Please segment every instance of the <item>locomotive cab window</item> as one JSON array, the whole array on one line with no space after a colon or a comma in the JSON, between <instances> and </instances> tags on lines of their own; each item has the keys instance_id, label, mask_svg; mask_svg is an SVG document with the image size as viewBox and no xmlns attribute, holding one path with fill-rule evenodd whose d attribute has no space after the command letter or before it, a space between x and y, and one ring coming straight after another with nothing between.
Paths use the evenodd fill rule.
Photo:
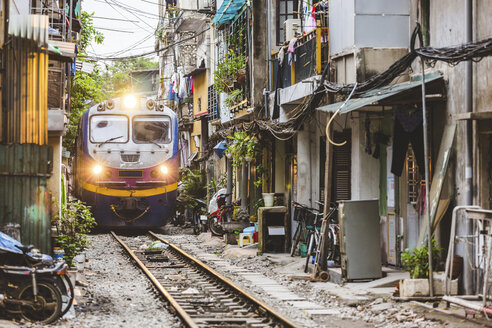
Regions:
<instances>
[{"instance_id":1,"label":"locomotive cab window","mask_svg":"<svg viewBox=\"0 0 492 328\"><path fill-rule=\"evenodd\" d=\"M129 135L128 127L129 121L127 116L121 115L93 115L90 120L90 141L93 143L124 143L128 142L128 133Z\"/></svg>"},{"instance_id":2,"label":"locomotive cab window","mask_svg":"<svg viewBox=\"0 0 492 328\"><path fill-rule=\"evenodd\" d=\"M165 116L136 116L133 120L133 141L136 143L159 143L157 144L170 143L171 141L171 122L169 117Z\"/></svg>"}]
</instances>

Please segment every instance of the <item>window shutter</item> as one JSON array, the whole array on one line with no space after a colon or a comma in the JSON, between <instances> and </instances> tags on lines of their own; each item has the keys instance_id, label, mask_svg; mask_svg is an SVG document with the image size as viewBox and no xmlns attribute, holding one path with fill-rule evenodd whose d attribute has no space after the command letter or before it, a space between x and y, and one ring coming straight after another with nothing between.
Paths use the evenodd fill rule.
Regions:
<instances>
[{"instance_id":1,"label":"window shutter","mask_svg":"<svg viewBox=\"0 0 492 328\"><path fill-rule=\"evenodd\" d=\"M346 141L346 144L340 147L337 146L333 147L333 182L332 186L333 188L332 193L333 201L344 200L351 200L351 130L345 130L342 132L334 132L334 141L338 143Z\"/></svg>"}]
</instances>

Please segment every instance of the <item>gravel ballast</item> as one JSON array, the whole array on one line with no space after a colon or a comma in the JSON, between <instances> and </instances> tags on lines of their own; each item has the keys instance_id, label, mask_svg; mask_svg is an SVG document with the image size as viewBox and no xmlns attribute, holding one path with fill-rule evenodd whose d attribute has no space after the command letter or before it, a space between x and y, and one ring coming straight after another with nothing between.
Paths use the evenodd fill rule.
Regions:
<instances>
[{"instance_id":1,"label":"gravel ballast","mask_svg":"<svg viewBox=\"0 0 492 328\"><path fill-rule=\"evenodd\" d=\"M161 301L147 277L130 261L128 256L124 254L120 245L108 233L88 236L92 246L86 252L89 267L84 270L87 287L81 288L83 295L82 300L76 307L76 318L58 321L56 327L179 327L179 322L166 308L165 303Z\"/></svg>"}]
</instances>

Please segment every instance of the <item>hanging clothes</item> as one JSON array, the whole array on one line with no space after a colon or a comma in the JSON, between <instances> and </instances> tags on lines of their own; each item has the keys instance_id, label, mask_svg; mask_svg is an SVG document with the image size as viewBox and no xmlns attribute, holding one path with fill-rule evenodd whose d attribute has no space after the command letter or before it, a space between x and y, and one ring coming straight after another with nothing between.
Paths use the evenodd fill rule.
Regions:
<instances>
[{"instance_id":1,"label":"hanging clothes","mask_svg":"<svg viewBox=\"0 0 492 328\"><path fill-rule=\"evenodd\" d=\"M422 111L419 109L407 110L410 108L397 107L395 111L393 145L392 159L391 172L400 177L404 166L409 142L410 142L418 165L420 173L423 177L425 165L424 152L422 116Z\"/></svg>"},{"instance_id":2,"label":"hanging clothes","mask_svg":"<svg viewBox=\"0 0 492 328\"><path fill-rule=\"evenodd\" d=\"M284 47L281 47L278 53L278 55L279 65L283 65L284 60L285 56L285 51Z\"/></svg>"}]
</instances>

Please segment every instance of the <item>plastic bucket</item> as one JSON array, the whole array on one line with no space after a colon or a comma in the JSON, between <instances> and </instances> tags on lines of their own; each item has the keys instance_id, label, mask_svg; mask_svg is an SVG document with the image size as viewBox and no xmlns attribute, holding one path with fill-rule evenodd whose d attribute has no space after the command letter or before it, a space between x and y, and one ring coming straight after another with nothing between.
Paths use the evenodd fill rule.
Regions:
<instances>
[{"instance_id":1,"label":"plastic bucket","mask_svg":"<svg viewBox=\"0 0 492 328\"><path fill-rule=\"evenodd\" d=\"M263 196L264 204L265 207L273 207L274 201L274 193L263 193L262 196Z\"/></svg>"},{"instance_id":2,"label":"plastic bucket","mask_svg":"<svg viewBox=\"0 0 492 328\"><path fill-rule=\"evenodd\" d=\"M54 260L56 261L60 260L64 258L64 251L63 249L55 248L53 252L54 254Z\"/></svg>"},{"instance_id":3,"label":"plastic bucket","mask_svg":"<svg viewBox=\"0 0 492 328\"><path fill-rule=\"evenodd\" d=\"M304 243L300 243L299 247L300 251L300 256L302 257L306 257L307 255L307 245Z\"/></svg>"}]
</instances>

